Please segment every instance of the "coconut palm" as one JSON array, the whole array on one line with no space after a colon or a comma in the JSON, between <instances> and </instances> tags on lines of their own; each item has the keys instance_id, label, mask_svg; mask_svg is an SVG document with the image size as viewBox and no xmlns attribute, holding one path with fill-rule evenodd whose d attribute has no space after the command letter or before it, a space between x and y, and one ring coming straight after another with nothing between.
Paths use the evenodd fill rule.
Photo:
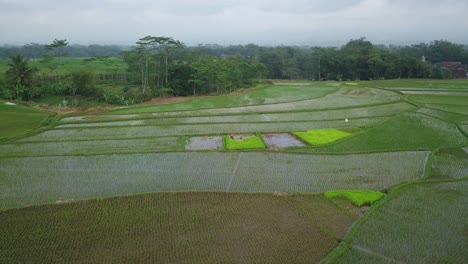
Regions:
<instances>
[{"instance_id":1,"label":"coconut palm","mask_svg":"<svg viewBox=\"0 0 468 264\"><path fill-rule=\"evenodd\" d=\"M10 61L8 64L9 68L6 72L7 78L10 84L14 89L15 93L14 93L17 98L26 95L28 98L28 93L27 89L31 87L33 83L33 75L37 68L30 67L28 64L29 60L24 58L22 55L10 56ZM17 87L21 87L21 89L17 89Z\"/></svg>"}]
</instances>

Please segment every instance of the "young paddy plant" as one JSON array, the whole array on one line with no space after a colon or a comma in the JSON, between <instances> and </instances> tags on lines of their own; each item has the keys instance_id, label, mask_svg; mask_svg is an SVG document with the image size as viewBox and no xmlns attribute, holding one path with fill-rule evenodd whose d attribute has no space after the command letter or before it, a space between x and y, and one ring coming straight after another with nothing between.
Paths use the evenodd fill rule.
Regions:
<instances>
[{"instance_id":1,"label":"young paddy plant","mask_svg":"<svg viewBox=\"0 0 468 264\"><path fill-rule=\"evenodd\" d=\"M384 197L383 193L379 191L361 190L336 190L332 191L324 192L324 196L329 199L338 198L345 198L349 200L357 206L360 207L364 205L371 205Z\"/></svg>"},{"instance_id":2,"label":"young paddy plant","mask_svg":"<svg viewBox=\"0 0 468 264\"><path fill-rule=\"evenodd\" d=\"M234 135L224 136L223 139L225 147L228 150L236 150L257 149L265 149L266 147L260 135L258 133L254 135Z\"/></svg>"},{"instance_id":3,"label":"young paddy plant","mask_svg":"<svg viewBox=\"0 0 468 264\"><path fill-rule=\"evenodd\" d=\"M351 133L340 130L334 129L322 129L318 130L309 130L305 132L292 132L292 134L306 142L311 145L321 145L330 143L349 136L351 135Z\"/></svg>"}]
</instances>

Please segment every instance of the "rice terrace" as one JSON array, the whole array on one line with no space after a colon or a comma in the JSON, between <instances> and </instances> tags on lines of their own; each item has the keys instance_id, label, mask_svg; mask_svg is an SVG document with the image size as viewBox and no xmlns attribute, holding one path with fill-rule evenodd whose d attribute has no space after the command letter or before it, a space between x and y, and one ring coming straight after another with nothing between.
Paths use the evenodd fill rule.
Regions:
<instances>
[{"instance_id":1,"label":"rice terrace","mask_svg":"<svg viewBox=\"0 0 468 264\"><path fill-rule=\"evenodd\" d=\"M244 93L211 97L196 97L180 103L131 106L102 111L55 115L40 108L1 103L0 132L0 263L37 262L96 262L219 263L223 262L250 263L395 263L441 262L462 263L467 261L468 177L468 81L389 81L361 81L352 86L342 82L282 82L259 85ZM224 101L232 102L227 108Z\"/></svg>"}]
</instances>

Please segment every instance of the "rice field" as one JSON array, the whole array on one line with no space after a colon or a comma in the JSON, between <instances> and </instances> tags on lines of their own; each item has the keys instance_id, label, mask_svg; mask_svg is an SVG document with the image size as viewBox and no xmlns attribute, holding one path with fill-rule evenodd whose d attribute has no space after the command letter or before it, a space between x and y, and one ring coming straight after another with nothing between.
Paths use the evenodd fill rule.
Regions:
<instances>
[{"instance_id":1,"label":"rice field","mask_svg":"<svg viewBox=\"0 0 468 264\"><path fill-rule=\"evenodd\" d=\"M468 253L466 249L466 219L468 219L468 180L443 183L424 183L416 184L405 187L384 204L369 217L363 221L354 235L349 238L343 246L342 256L338 251L325 263L362 263L366 262L387 263L465 263L468 258Z\"/></svg>"},{"instance_id":2,"label":"rice field","mask_svg":"<svg viewBox=\"0 0 468 264\"><path fill-rule=\"evenodd\" d=\"M291 102L282 102L269 104L247 105L244 104L228 107L223 104L219 104L206 106L198 104L190 108L173 106L162 105L153 107L144 107L122 108L109 113L118 115L129 114L160 112L174 111L195 110L191 114L198 115L202 113L210 115L215 115L220 113L243 114L261 112L277 112L290 111L313 110L323 110L327 109L363 106L370 106L400 101L400 96L393 92L372 88L359 88L342 87L338 91L319 98L310 99Z\"/></svg>"},{"instance_id":3,"label":"rice field","mask_svg":"<svg viewBox=\"0 0 468 264\"><path fill-rule=\"evenodd\" d=\"M411 95L408 99L412 102L419 104L438 104L459 105L463 105L468 106L468 95L464 95L466 96L455 94L457 95L442 95L444 96L438 95Z\"/></svg>"},{"instance_id":4,"label":"rice field","mask_svg":"<svg viewBox=\"0 0 468 264\"><path fill-rule=\"evenodd\" d=\"M0 157L30 157L53 156L68 156L72 155L76 156L113 154L126 153L148 153L172 151L180 151L185 149L185 137L156 137L154 138L131 139L115 140L95 140L73 141L55 141L43 142L13 143L0 145Z\"/></svg>"},{"instance_id":5,"label":"rice field","mask_svg":"<svg viewBox=\"0 0 468 264\"><path fill-rule=\"evenodd\" d=\"M76 200L166 191L194 191L265 192L308 192L317 193L332 190L348 189L381 190L403 182L422 178L424 162L429 152L417 152L398 152L352 155L319 155L252 152L178 152L150 154L124 154L87 156L7 158L0 158L0 172L2 183L0 187L0 209L15 208L61 201Z\"/></svg>"},{"instance_id":6,"label":"rice field","mask_svg":"<svg viewBox=\"0 0 468 264\"><path fill-rule=\"evenodd\" d=\"M0 142L4 141L21 136L29 133L43 124L50 115L48 113L16 105L6 105L0 100Z\"/></svg>"},{"instance_id":7,"label":"rice field","mask_svg":"<svg viewBox=\"0 0 468 264\"><path fill-rule=\"evenodd\" d=\"M246 115L239 114L235 115L219 115L183 117L186 112L180 112L181 117L150 115L146 114L124 115L103 115L76 117L70 117L62 119L60 123L66 123L55 127L59 129L64 128L110 127L119 126L140 126L186 124L201 124L224 123L250 123L273 122L306 121L340 120L376 117L388 117L402 112L416 109L417 108L407 103L402 102L366 107L360 107L343 110L312 111L296 112L250 114Z\"/></svg>"},{"instance_id":8,"label":"rice field","mask_svg":"<svg viewBox=\"0 0 468 264\"><path fill-rule=\"evenodd\" d=\"M181 193L151 194L30 207L16 210L0 211L0 263L21 263L34 261L40 263L112 263L116 262L165 263L224 263L229 262L254 263L260 260L270 263L300 263L317 262L324 257L338 245L337 238L341 238L357 217L344 213L320 195L275 196L270 194Z\"/></svg>"},{"instance_id":9,"label":"rice field","mask_svg":"<svg viewBox=\"0 0 468 264\"><path fill-rule=\"evenodd\" d=\"M54 129L46 131L40 134L17 141L18 142L49 142L85 140L133 139L142 138L171 136L202 135L215 134L217 135L235 133L236 134L258 132L287 132L301 130L327 128L341 128L364 127L374 126L387 120L389 117L372 117L368 118L355 119L348 123L343 120L303 121L281 122L247 123L226 123L204 124L192 124L172 125L150 126L109 127L83 128Z\"/></svg>"},{"instance_id":10,"label":"rice field","mask_svg":"<svg viewBox=\"0 0 468 264\"><path fill-rule=\"evenodd\" d=\"M468 177L468 153L462 148L457 148L455 149L443 149L437 152L432 163L432 168L430 177L435 179L442 178L457 179L461 178Z\"/></svg>"},{"instance_id":11,"label":"rice field","mask_svg":"<svg viewBox=\"0 0 468 264\"><path fill-rule=\"evenodd\" d=\"M119 108L113 111L53 118L46 113L26 108L16 112L0 107L0 138L9 139L0 145L0 263L29 262L141 262L216 263L237 261L243 263L311 263L325 259L325 263L420 263L433 262L464 263L468 256L464 252L467 195L468 157L468 101L463 94L468 86L467 81L396 80L351 83L319 82L259 86L234 95L198 97L180 103ZM324 192L350 193L352 199L367 191L381 191L386 196L369 207L359 208L343 198L326 199ZM223 140L226 135L256 135L263 148L226 150ZM291 134L295 131L322 131L322 135L313 135L314 142L308 145ZM349 233L349 227L362 216Z\"/></svg>"},{"instance_id":12,"label":"rice field","mask_svg":"<svg viewBox=\"0 0 468 264\"><path fill-rule=\"evenodd\" d=\"M445 122L439 119L418 113L406 112L388 121L365 132L328 146L313 148L309 148L308 151L313 152L323 152L327 153L331 152L335 153L352 152L386 151L393 150L426 149L426 150L444 147L459 147L468 145L468 138L459 131L456 125Z\"/></svg>"}]
</instances>

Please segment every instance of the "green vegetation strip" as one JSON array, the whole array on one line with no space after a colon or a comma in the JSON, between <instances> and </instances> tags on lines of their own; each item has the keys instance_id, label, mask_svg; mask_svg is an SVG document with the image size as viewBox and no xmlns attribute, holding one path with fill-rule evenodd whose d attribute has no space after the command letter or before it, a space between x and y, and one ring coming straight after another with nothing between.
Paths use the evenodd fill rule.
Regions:
<instances>
[{"instance_id":1,"label":"green vegetation strip","mask_svg":"<svg viewBox=\"0 0 468 264\"><path fill-rule=\"evenodd\" d=\"M319 261L335 248L347 229L351 226L357 217L346 214L320 195L307 195L279 196L259 194L197 193L161 193L40 206L14 210L0 211L0 263L60 263L64 262L95 263L133 262L150 263L226 263L235 260L244 263L315 263Z\"/></svg>"},{"instance_id":2,"label":"green vegetation strip","mask_svg":"<svg viewBox=\"0 0 468 264\"><path fill-rule=\"evenodd\" d=\"M224 136L223 138L226 150L233 150L254 149L262 149L266 148L266 146L260 136L258 134L256 135L236 135L232 138L229 136Z\"/></svg>"},{"instance_id":3,"label":"green vegetation strip","mask_svg":"<svg viewBox=\"0 0 468 264\"><path fill-rule=\"evenodd\" d=\"M325 197L329 199L337 198L341 198L342 197L347 199L354 203L356 205L360 207L364 205L371 205L384 197L383 193L378 191L360 190L337 190L333 191L329 191L324 193Z\"/></svg>"},{"instance_id":4,"label":"green vegetation strip","mask_svg":"<svg viewBox=\"0 0 468 264\"><path fill-rule=\"evenodd\" d=\"M27 134L31 132L42 124L49 115L50 114L33 109L20 106L16 106L4 105L0 104L0 141L1 141Z\"/></svg>"},{"instance_id":5,"label":"green vegetation strip","mask_svg":"<svg viewBox=\"0 0 468 264\"><path fill-rule=\"evenodd\" d=\"M298 137L304 141L312 145L320 145L330 143L346 137L351 135L351 133L350 133L335 129L322 129L320 130L309 130L305 132L292 132L292 134Z\"/></svg>"}]
</instances>

